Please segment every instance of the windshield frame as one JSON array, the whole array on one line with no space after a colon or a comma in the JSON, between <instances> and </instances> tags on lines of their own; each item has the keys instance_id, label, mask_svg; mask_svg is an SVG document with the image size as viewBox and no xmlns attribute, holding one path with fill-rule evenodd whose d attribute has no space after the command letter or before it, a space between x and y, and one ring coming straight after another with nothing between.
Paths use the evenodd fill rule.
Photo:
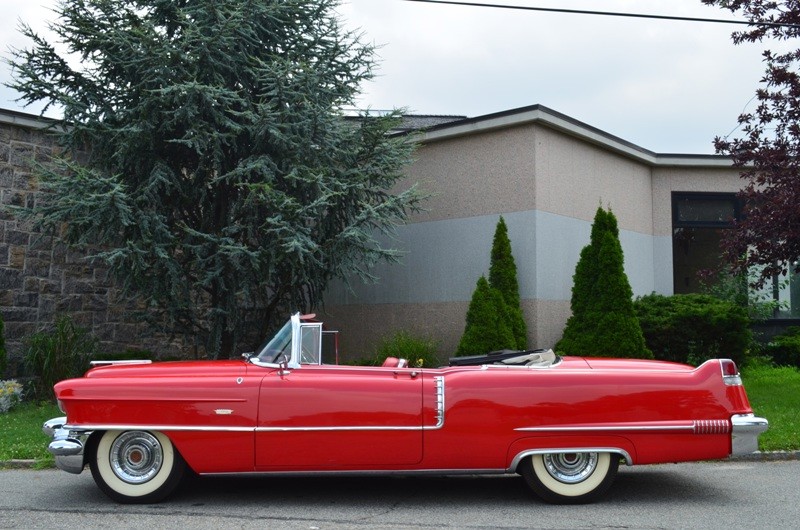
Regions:
<instances>
[{"instance_id":1,"label":"windshield frame","mask_svg":"<svg viewBox=\"0 0 800 530\"><path fill-rule=\"evenodd\" d=\"M292 355L292 346L295 333L294 330L294 315L270 340L261 345L253 359L261 363L274 364L278 364L281 356L285 356L286 362L290 362Z\"/></svg>"},{"instance_id":2,"label":"windshield frame","mask_svg":"<svg viewBox=\"0 0 800 530\"><path fill-rule=\"evenodd\" d=\"M322 322L307 322L315 316L309 315L302 316L296 312L271 339L260 346L255 354L248 357L249 362L260 366L279 367L283 365L289 368L298 368L303 364L322 364ZM305 335L303 331L311 331L311 335Z\"/></svg>"}]
</instances>

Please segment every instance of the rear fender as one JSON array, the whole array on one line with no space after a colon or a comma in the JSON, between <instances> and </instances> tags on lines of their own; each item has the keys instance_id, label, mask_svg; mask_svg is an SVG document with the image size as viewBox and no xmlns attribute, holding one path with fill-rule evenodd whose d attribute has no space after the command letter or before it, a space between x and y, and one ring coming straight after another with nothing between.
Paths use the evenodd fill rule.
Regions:
<instances>
[{"instance_id":1,"label":"rear fender","mask_svg":"<svg viewBox=\"0 0 800 530\"><path fill-rule=\"evenodd\" d=\"M509 472L516 472L521 461L527 457L536 454L572 452L606 452L618 454L624 459L627 465L633 465L636 458L635 447L631 441L624 437L599 435L601 436L562 436L556 437L548 436L523 438L516 441L509 447L506 460L506 467Z\"/></svg>"}]
</instances>

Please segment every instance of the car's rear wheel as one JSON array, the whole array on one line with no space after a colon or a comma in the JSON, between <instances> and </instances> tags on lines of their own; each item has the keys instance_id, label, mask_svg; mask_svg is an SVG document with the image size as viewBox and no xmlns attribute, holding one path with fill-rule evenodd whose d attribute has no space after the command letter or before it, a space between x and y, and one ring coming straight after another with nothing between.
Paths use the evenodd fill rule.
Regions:
<instances>
[{"instance_id":1,"label":"car's rear wheel","mask_svg":"<svg viewBox=\"0 0 800 530\"><path fill-rule=\"evenodd\" d=\"M556 504L577 504L593 502L607 491L616 476L619 464L619 455L603 452L575 452L573 453L559 453L537 454L521 462L521 473L530 489L545 501Z\"/></svg>"},{"instance_id":2,"label":"car's rear wheel","mask_svg":"<svg viewBox=\"0 0 800 530\"><path fill-rule=\"evenodd\" d=\"M173 446L169 438L160 432L111 430L106 432L97 440L94 453L89 460L90 468L94 479L101 490L111 498L122 503L150 503L160 501L172 492L179 483L186 467L185 462Z\"/></svg>"}]
</instances>

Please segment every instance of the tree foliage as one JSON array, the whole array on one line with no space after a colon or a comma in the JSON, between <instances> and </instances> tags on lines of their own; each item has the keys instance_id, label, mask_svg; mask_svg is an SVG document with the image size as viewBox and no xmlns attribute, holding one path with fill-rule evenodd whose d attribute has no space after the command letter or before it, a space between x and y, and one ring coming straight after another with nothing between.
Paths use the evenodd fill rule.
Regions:
<instances>
[{"instance_id":1,"label":"tree foliage","mask_svg":"<svg viewBox=\"0 0 800 530\"><path fill-rule=\"evenodd\" d=\"M591 232L590 244L583 248L573 278L573 287L571 303L572 313L566 325L563 337L555 346L557 352L568 355L637 358L652 358L652 354L645 345L644 338L633 308L632 290L624 270L623 252L619 241L617 221L612 212L598 207Z\"/></svg>"},{"instance_id":2,"label":"tree foliage","mask_svg":"<svg viewBox=\"0 0 800 530\"><path fill-rule=\"evenodd\" d=\"M479 355L492 351L506 349L516 349L516 342L510 324L505 302L500 291L490 286L484 275L478 281L467 312L465 330L456 352L456 356Z\"/></svg>"},{"instance_id":3,"label":"tree foliage","mask_svg":"<svg viewBox=\"0 0 800 530\"><path fill-rule=\"evenodd\" d=\"M516 266L506 224L501 215L496 227L491 253L489 277L489 285L500 292L506 305L509 322L516 345L516 349L523 350L527 348L527 328L521 308Z\"/></svg>"},{"instance_id":4,"label":"tree foliage","mask_svg":"<svg viewBox=\"0 0 800 530\"><path fill-rule=\"evenodd\" d=\"M760 271L759 284L776 275L798 269L800 255L800 179L800 48L781 52L763 51L766 70L755 96L757 103L755 110L742 113L738 119L742 134L740 138L717 137L715 141L717 152L731 156L735 165L742 169L742 176L747 182L741 194L744 204L743 217L734 230L729 231L723 242L725 259L740 271L756 265ZM800 3L795 1L741 0L702 0L706 4L716 6L744 16L752 25L746 30L733 33L734 44L767 40L790 41L800 36Z\"/></svg>"},{"instance_id":5,"label":"tree foliage","mask_svg":"<svg viewBox=\"0 0 800 530\"><path fill-rule=\"evenodd\" d=\"M58 47L26 26L22 28L33 47L13 52L14 87L26 103L43 101L63 110L63 129L56 130L66 154L40 173L45 194L33 212L39 229L59 233L71 246L98 246L93 258L105 262L126 293L141 296L154 319L172 331L195 337L210 354L229 356L247 328L265 332L274 317L283 320L289 311L308 310L319 304L330 279L354 276L371 279L370 269L377 261L397 259L397 254L376 241L418 207L421 196L415 188L391 193L414 149L406 139L387 136L398 115L345 121L340 109L353 105L361 82L372 78L374 48L340 28L334 10L339 0L62 0L52 29L58 37Z\"/></svg>"}]
</instances>

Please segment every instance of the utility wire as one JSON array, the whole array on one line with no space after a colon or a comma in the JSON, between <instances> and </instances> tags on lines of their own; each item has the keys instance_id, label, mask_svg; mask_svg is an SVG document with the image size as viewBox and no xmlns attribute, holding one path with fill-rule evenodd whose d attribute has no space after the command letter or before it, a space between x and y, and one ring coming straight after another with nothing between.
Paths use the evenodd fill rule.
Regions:
<instances>
[{"instance_id":1,"label":"utility wire","mask_svg":"<svg viewBox=\"0 0 800 530\"><path fill-rule=\"evenodd\" d=\"M482 3L474 2L439 0L402 0L400 1L434 4L452 5L470 7L479 7L516 10L574 14L652 19L680 21L714 23L774 27L782 27L800 29L800 25L795 24L768 22L752 22L739 20L704 18L645 14L635 13L613 12L556 8L549 8L525 6Z\"/></svg>"}]
</instances>

